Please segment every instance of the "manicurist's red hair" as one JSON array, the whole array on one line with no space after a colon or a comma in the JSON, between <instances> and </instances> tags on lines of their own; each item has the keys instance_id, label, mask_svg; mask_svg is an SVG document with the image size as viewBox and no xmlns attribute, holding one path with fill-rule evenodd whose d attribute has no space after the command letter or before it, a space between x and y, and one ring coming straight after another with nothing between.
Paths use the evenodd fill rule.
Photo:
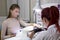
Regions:
<instances>
[{"instance_id":1,"label":"manicurist's red hair","mask_svg":"<svg viewBox=\"0 0 60 40\"><path fill-rule=\"evenodd\" d=\"M43 17L47 18L47 19L49 22L49 24L47 28L51 25L54 24L56 25L57 31L59 31L60 33L60 27L58 23L59 19L59 11L57 7L53 6L49 7L51 8L48 7L43 9L41 13L41 17L43 20Z\"/></svg>"}]
</instances>

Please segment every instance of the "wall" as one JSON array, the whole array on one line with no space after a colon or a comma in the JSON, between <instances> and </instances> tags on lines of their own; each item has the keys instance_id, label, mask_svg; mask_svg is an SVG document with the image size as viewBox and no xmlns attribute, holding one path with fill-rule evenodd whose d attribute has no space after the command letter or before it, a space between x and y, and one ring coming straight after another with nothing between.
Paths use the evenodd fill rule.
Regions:
<instances>
[{"instance_id":1,"label":"wall","mask_svg":"<svg viewBox=\"0 0 60 40\"><path fill-rule=\"evenodd\" d=\"M18 0L18 4L20 7L20 18L22 18L24 20L30 21L30 16L29 13L30 15L29 11L30 7L29 9L29 0Z\"/></svg>"},{"instance_id":2,"label":"wall","mask_svg":"<svg viewBox=\"0 0 60 40\"><path fill-rule=\"evenodd\" d=\"M7 11L6 0L0 0L0 16L6 16L7 15Z\"/></svg>"},{"instance_id":3,"label":"wall","mask_svg":"<svg viewBox=\"0 0 60 40\"><path fill-rule=\"evenodd\" d=\"M40 0L41 4L52 3L60 3L60 0Z\"/></svg>"},{"instance_id":4,"label":"wall","mask_svg":"<svg viewBox=\"0 0 60 40\"><path fill-rule=\"evenodd\" d=\"M34 20L33 16L34 18L33 13L33 9L36 3L36 0L32 0L28 1L30 2L30 14L31 20L30 18L31 22L35 22L34 21L33 18Z\"/></svg>"}]
</instances>

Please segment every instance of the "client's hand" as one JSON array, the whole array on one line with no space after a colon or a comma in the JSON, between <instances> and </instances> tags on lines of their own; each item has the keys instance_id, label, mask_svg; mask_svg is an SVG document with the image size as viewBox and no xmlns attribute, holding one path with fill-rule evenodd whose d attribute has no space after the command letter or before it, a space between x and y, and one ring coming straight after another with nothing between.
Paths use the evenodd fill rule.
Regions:
<instances>
[{"instance_id":1,"label":"client's hand","mask_svg":"<svg viewBox=\"0 0 60 40\"><path fill-rule=\"evenodd\" d=\"M33 30L30 34L31 35L27 35L32 39L35 33Z\"/></svg>"},{"instance_id":2,"label":"client's hand","mask_svg":"<svg viewBox=\"0 0 60 40\"><path fill-rule=\"evenodd\" d=\"M13 33L9 36L14 37L17 35L14 33Z\"/></svg>"},{"instance_id":3,"label":"client's hand","mask_svg":"<svg viewBox=\"0 0 60 40\"><path fill-rule=\"evenodd\" d=\"M38 28L42 28L42 26L38 24L34 23L30 23L32 27L33 26Z\"/></svg>"}]
</instances>

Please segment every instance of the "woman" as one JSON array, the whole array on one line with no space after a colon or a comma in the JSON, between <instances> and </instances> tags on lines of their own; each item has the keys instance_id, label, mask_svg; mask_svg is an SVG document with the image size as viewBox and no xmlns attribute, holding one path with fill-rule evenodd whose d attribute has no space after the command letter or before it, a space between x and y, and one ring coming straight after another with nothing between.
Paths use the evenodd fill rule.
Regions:
<instances>
[{"instance_id":1,"label":"woman","mask_svg":"<svg viewBox=\"0 0 60 40\"><path fill-rule=\"evenodd\" d=\"M39 34L34 38L31 39L33 40L60 40L56 38L58 38L59 35L60 37L60 27L58 23L59 17L59 11L57 7L53 6L49 7L51 8L48 7L43 9L41 13L41 17L44 24L47 29L48 30L39 32Z\"/></svg>"},{"instance_id":2,"label":"woman","mask_svg":"<svg viewBox=\"0 0 60 40\"><path fill-rule=\"evenodd\" d=\"M1 40L5 40L3 39L8 38L15 36L17 31L23 27L20 27L20 24L24 26L29 26L30 24L24 22L23 20L19 19L19 14L20 8L17 4L13 4L13 6L12 4L9 10L9 14L6 20L2 23L2 27L1 36ZM7 36L6 34L7 31Z\"/></svg>"}]
</instances>

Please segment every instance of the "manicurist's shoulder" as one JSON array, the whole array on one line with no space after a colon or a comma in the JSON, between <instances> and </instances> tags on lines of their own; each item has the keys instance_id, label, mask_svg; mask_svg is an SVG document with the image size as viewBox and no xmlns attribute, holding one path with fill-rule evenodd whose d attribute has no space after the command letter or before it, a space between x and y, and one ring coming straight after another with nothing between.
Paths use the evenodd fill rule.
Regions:
<instances>
[{"instance_id":1,"label":"manicurist's shoulder","mask_svg":"<svg viewBox=\"0 0 60 40\"><path fill-rule=\"evenodd\" d=\"M37 36L31 40L43 40L44 36L45 38L47 34L47 31L43 31L39 32L39 34L37 34Z\"/></svg>"},{"instance_id":2,"label":"manicurist's shoulder","mask_svg":"<svg viewBox=\"0 0 60 40\"><path fill-rule=\"evenodd\" d=\"M47 35L47 31L42 31L38 34L42 36L43 36Z\"/></svg>"}]
</instances>

